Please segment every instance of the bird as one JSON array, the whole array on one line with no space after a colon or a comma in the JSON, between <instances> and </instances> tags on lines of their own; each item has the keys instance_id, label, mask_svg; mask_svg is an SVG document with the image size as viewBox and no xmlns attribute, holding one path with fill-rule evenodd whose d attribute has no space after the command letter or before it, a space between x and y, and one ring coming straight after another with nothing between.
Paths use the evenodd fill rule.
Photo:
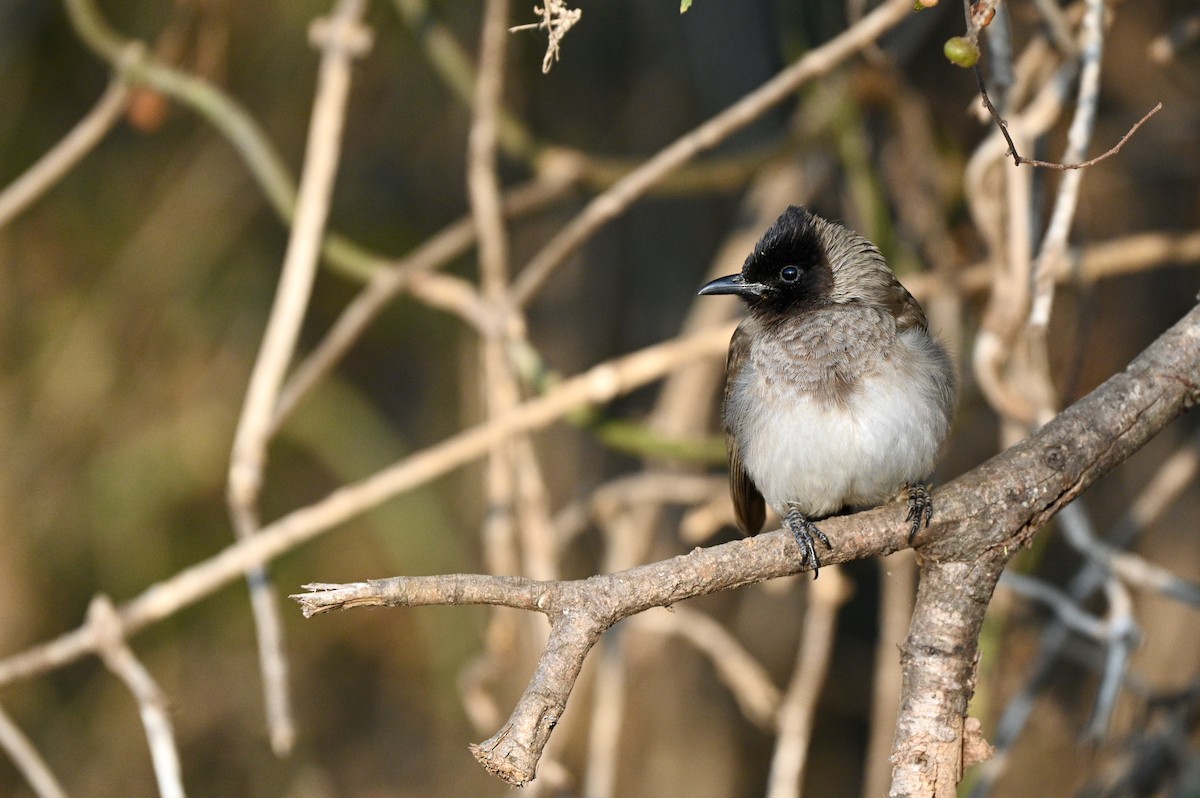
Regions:
<instances>
[{"instance_id":1,"label":"bird","mask_svg":"<svg viewBox=\"0 0 1200 798\"><path fill-rule=\"evenodd\" d=\"M882 504L908 490L909 545L934 514L928 480L950 429L957 398L957 372L947 350L930 331L926 315L916 299L901 285L875 244L851 230L792 204L776 219L746 258L740 273L712 280L700 289L699 295L737 295L749 310L731 338L726 367L722 417L726 434L730 487L738 527L749 536L762 530L767 505L779 515L799 546L802 563L819 573L818 539L827 550L833 547L815 521Z\"/></svg>"}]
</instances>

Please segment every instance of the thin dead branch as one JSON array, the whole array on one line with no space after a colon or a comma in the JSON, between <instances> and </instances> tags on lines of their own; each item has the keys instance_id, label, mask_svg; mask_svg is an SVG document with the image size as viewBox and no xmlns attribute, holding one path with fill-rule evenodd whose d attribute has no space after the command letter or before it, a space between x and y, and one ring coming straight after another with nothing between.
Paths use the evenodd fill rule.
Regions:
<instances>
[{"instance_id":1,"label":"thin dead branch","mask_svg":"<svg viewBox=\"0 0 1200 798\"><path fill-rule=\"evenodd\" d=\"M996 123L1008 145L1007 155L1012 157L1016 166L1024 165L1061 171L1070 170L1086 169L1117 154L1140 128L1153 116L1162 110L1163 104L1159 102L1134 124L1122 137L1118 142L1103 153L1087 160L1067 163L1049 162L1020 155L1009 129L1008 123L1002 118L990 99L979 66L975 68L980 94L983 105Z\"/></svg>"},{"instance_id":2,"label":"thin dead branch","mask_svg":"<svg viewBox=\"0 0 1200 798\"><path fill-rule=\"evenodd\" d=\"M937 491L935 524L918 541L927 560L903 657L904 682L901 717L892 751L894 795L953 795L963 767L965 714L973 683L979 625L1004 564L1042 525L1092 483L1130 455L1179 414L1200 401L1200 386L1190 380L1200 367L1200 309L1195 308L1127 367L1028 438ZM804 570L790 535L778 530L749 539L698 550L675 558L583 580L559 582L476 575L395 578L347 585L313 585L310 593L294 596L307 616L350 606L486 603L535 610L551 619L551 635L534 675L508 721L492 738L471 748L482 765L509 783L523 785L535 777L538 759L562 711L587 654L603 632L620 620L653 607ZM889 506L824 522L835 545L825 560L829 565L897 550L908 545L902 507Z\"/></svg>"}]
</instances>

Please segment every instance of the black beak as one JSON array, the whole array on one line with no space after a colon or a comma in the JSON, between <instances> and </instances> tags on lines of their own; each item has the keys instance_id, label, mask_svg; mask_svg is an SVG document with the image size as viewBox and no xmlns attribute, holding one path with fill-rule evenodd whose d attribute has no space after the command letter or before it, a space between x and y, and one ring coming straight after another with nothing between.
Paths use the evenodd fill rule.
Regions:
<instances>
[{"instance_id":1,"label":"black beak","mask_svg":"<svg viewBox=\"0 0 1200 798\"><path fill-rule=\"evenodd\" d=\"M741 274L735 274L716 279L703 286L697 294L702 295L732 294L744 297L757 297L762 295L765 289L764 285L757 283L747 283Z\"/></svg>"}]
</instances>

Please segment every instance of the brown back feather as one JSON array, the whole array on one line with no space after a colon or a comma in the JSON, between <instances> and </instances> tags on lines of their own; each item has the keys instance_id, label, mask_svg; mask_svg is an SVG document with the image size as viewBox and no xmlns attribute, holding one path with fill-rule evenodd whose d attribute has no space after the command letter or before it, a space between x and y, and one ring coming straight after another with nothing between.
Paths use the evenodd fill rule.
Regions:
<instances>
[{"instance_id":1,"label":"brown back feather","mask_svg":"<svg viewBox=\"0 0 1200 798\"><path fill-rule=\"evenodd\" d=\"M727 448L729 468L730 490L738 526L745 535L754 535L761 531L766 515L764 498L746 471L742 463L738 444L732 435L727 434ZM740 326L732 338L727 360L724 404L726 408L730 400L731 387L744 364L749 345L749 338Z\"/></svg>"}]
</instances>

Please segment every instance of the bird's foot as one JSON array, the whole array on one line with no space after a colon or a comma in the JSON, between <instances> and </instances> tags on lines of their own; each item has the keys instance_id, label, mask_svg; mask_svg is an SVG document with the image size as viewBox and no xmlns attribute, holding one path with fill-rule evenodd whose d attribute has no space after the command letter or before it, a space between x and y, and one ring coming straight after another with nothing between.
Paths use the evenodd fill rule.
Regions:
<instances>
[{"instance_id":1,"label":"bird's foot","mask_svg":"<svg viewBox=\"0 0 1200 798\"><path fill-rule=\"evenodd\" d=\"M911 523L908 539L909 544L911 545L922 526L928 528L933 512L933 505L929 485L924 482L913 482L908 487L908 514L906 520Z\"/></svg>"},{"instance_id":2,"label":"bird's foot","mask_svg":"<svg viewBox=\"0 0 1200 798\"><path fill-rule=\"evenodd\" d=\"M818 575L820 563L816 548L814 539L818 540L827 548L831 548L831 544L827 536L812 522L803 515L797 507L791 506L783 519L784 525L792 534L801 551L801 562L812 566L815 579Z\"/></svg>"}]
</instances>

